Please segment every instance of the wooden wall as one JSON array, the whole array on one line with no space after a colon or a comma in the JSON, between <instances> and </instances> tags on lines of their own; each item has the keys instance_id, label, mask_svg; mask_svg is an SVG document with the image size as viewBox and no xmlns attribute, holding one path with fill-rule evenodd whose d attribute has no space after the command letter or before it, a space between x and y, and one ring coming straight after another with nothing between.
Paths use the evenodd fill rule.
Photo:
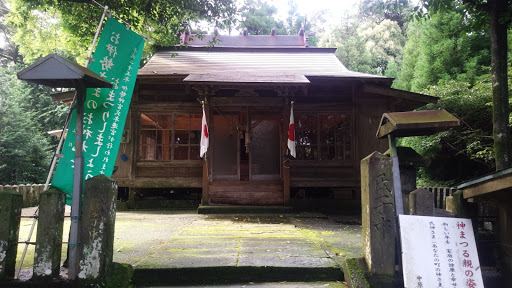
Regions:
<instances>
[{"instance_id":1,"label":"wooden wall","mask_svg":"<svg viewBox=\"0 0 512 288\"><path fill-rule=\"evenodd\" d=\"M375 136L382 114L395 110L391 97L365 94L360 93L362 83L358 81L344 81L328 79L310 79L311 83L306 90L296 89L292 94L266 95L260 99L234 97L227 92L217 98L211 98L211 103L233 107L241 105L253 106L254 109L273 110L282 115L282 131L288 131L290 101L295 100L295 113L307 112L348 113L352 115L353 151L353 159L340 161L303 161L293 160L289 161L291 181L291 187L333 187L356 188L360 187L360 160L375 151L385 152L388 148L387 140L378 140ZM182 112L201 113L201 107L197 101L199 94L182 83L183 77L161 77L138 79L125 129L129 136L127 143L122 142L115 166L119 167L113 178L118 181L120 187L202 187L203 165L202 160L176 161L137 161L137 150L140 112ZM286 135L283 135L281 149L284 156L286 149ZM124 153L128 157L128 161L122 161L119 156Z\"/></svg>"},{"instance_id":2,"label":"wooden wall","mask_svg":"<svg viewBox=\"0 0 512 288\"><path fill-rule=\"evenodd\" d=\"M201 160L172 161L142 161L138 159L139 125L141 113L169 113L173 112L186 113L201 113L201 107L196 100L197 95L189 92L182 81L184 77L163 77L165 78L138 79L134 92L125 129L129 136L129 142L121 144L115 166L119 167L113 177L120 187L151 188L178 187L189 187L198 188L202 187L202 170L203 164ZM122 161L120 157L123 153L127 155L129 161Z\"/></svg>"}]
</instances>

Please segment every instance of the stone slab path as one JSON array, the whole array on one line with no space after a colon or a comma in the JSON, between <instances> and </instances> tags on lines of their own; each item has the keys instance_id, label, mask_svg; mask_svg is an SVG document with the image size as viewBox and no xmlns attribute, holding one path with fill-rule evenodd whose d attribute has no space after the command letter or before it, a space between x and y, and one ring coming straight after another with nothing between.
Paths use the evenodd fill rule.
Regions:
<instances>
[{"instance_id":1,"label":"stone slab path","mask_svg":"<svg viewBox=\"0 0 512 288\"><path fill-rule=\"evenodd\" d=\"M114 261L134 265L135 274L151 278L167 276L173 279L182 278L186 280L212 271L216 273L237 275L243 284L219 286L212 285L191 287L345 287L342 282L333 281L332 274L341 275L341 260L346 257L361 257L361 227L356 217L317 214L313 213L263 215L265 214L201 215L194 211L134 211L117 213L114 249ZM21 277L30 278L33 253L29 250ZM285 276L263 281L272 283L259 283L253 280L252 276L281 274ZM31 220L23 218L21 235L26 234L30 226ZM311 278L304 274L318 275L322 273L326 277ZM32 210L25 210L24 215L33 214ZM68 229L64 230L64 238L66 241ZM313 281L305 283L293 283L298 281ZM63 247L63 261L65 258L65 247ZM64 225L69 228L68 218ZM144 288L143 282L137 285ZM184 282L180 287L186 287ZM161 285L157 287L172 287ZM210 277L215 280L215 276Z\"/></svg>"},{"instance_id":2,"label":"stone slab path","mask_svg":"<svg viewBox=\"0 0 512 288\"><path fill-rule=\"evenodd\" d=\"M149 212L119 212L117 217L114 261L132 264L136 269L231 266L318 267L338 267L339 259L345 256L357 256L361 254L360 229L359 225L349 225L338 223L324 216L314 215L306 216L298 214L272 215L200 215L189 213Z\"/></svg>"}]
</instances>

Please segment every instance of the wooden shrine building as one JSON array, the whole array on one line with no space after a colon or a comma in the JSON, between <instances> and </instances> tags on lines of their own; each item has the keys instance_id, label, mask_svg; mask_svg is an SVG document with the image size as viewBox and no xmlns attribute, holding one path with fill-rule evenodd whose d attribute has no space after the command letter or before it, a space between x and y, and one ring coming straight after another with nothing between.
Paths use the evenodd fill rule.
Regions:
<instances>
[{"instance_id":1,"label":"wooden shrine building","mask_svg":"<svg viewBox=\"0 0 512 288\"><path fill-rule=\"evenodd\" d=\"M377 140L375 134L383 112L408 111L434 101L438 98L389 88L394 79L349 71L335 56L335 49L308 47L306 34L297 35L251 35L207 37L200 39L186 33L182 37L183 46L159 50L139 72L121 147L116 165L119 169L112 175L121 187L128 187L131 197L139 191L164 188L168 191L194 187L203 205L225 204L240 205L290 205L292 200L314 201L318 198L341 201L359 201L360 174L359 161L374 151L387 151L387 140ZM204 100L210 139L206 162L199 157L201 131L202 107L200 102ZM287 135L292 100L294 107L297 158L287 156Z\"/></svg>"}]
</instances>

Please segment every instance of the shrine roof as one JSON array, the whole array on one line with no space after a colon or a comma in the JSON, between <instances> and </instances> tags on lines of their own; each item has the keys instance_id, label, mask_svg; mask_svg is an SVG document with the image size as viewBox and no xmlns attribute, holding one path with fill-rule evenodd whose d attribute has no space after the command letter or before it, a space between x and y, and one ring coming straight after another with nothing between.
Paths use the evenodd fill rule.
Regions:
<instances>
[{"instance_id":1,"label":"shrine roof","mask_svg":"<svg viewBox=\"0 0 512 288\"><path fill-rule=\"evenodd\" d=\"M392 78L350 71L338 60L334 53L336 49L328 48L296 48L213 47L189 47L177 49L163 49L157 52L145 66L139 70L138 77L165 76L187 76L191 74L232 74L237 79L241 75L246 75L244 81L250 80L250 74L271 76L288 75L295 75L309 77L332 77L348 79L368 79L382 81L391 84Z\"/></svg>"}]
</instances>

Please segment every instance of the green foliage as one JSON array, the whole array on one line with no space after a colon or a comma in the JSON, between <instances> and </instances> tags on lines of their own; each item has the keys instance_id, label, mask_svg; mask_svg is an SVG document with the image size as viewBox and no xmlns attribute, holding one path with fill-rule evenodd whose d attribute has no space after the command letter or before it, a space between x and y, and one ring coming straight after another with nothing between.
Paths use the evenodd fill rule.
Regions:
<instances>
[{"instance_id":1,"label":"green foliage","mask_svg":"<svg viewBox=\"0 0 512 288\"><path fill-rule=\"evenodd\" d=\"M269 35L272 28L276 27L276 35L296 35L303 26L306 33L314 32L318 32L323 29L322 25L325 21L322 10L312 15L308 15L308 18L298 12L298 8L296 0L288 0L288 4L289 8L288 12L288 16L284 22L276 18L277 8L265 2L258 0L250 0L245 2L244 6L240 9L242 20L238 28L242 31L246 27L250 35ZM310 36L309 40L310 46L316 46L318 41L317 36Z\"/></svg>"},{"instance_id":2,"label":"green foliage","mask_svg":"<svg viewBox=\"0 0 512 288\"><path fill-rule=\"evenodd\" d=\"M286 35L287 31L283 22L281 21L277 21L274 16L277 12L277 8L274 6L258 0L249 0L245 2L245 5L241 9L242 16L242 20L240 23L240 30L247 28L249 34L254 35L269 35L272 28L275 27L277 34Z\"/></svg>"},{"instance_id":3,"label":"green foliage","mask_svg":"<svg viewBox=\"0 0 512 288\"><path fill-rule=\"evenodd\" d=\"M426 110L445 109L461 120L461 126L447 131L428 136L403 138L401 144L412 148L422 155L431 159L430 166L422 169L420 175L424 185L440 184L447 185L453 185L490 172L494 169L494 161L492 131L492 87L490 75L485 75L479 78L476 85L472 86L469 83L455 80L443 81L423 92L426 94L441 97L437 104L430 104L425 107Z\"/></svg>"},{"instance_id":4,"label":"green foliage","mask_svg":"<svg viewBox=\"0 0 512 288\"><path fill-rule=\"evenodd\" d=\"M67 31L63 29L60 14L56 9L50 7L43 11L33 10L25 15L10 13L7 19L10 26L17 32L9 39L19 47L19 53L22 54L25 63L31 63L42 57L52 53L56 53L63 57L75 59L78 63L85 63L85 61L90 43L85 42L74 36ZM19 4L19 2L15 2L14 5Z\"/></svg>"},{"instance_id":5,"label":"green foliage","mask_svg":"<svg viewBox=\"0 0 512 288\"><path fill-rule=\"evenodd\" d=\"M6 17L9 12L5 0L0 0L0 43L4 42L3 46L0 46L0 65L4 65L9 62L12 62L16 64L22 62L22 56L19 54L18 47L10 38L11 38L15 31L11 26L6 23Z\"/></svg>"},{"instance_id":6,"label":"green foliage","mask_svg":"<svg viewBox=\"0 0 512 288\"><path fill-rule=\"evenodd\" d=\"M365 47L365 43L362 37L361 38L357 32L361 23L357 22L352 23L346 22L341 25L336 27L327 35L321 38L319 45L321 47L333 47L337 48L335 53L338 58L349 70L354 71L370 73L372 71L370 55L369 54Z\"/></svg>"},{"instance_id":7,"label":"green foliage","mask_svg":"<svg viewBox=\"0 0 512 288\"><path fill-rule=\"evenodd\" d=\"M490 57L490 41L489 34L485 31L479 31L467 32L468 27L464 23L463 15L455 12L436 13L429 19L410 23L408 30L408 38L404 48L404 57L402 69L394 84L395 88L416 92L420 92L431 85L435 85L441 80L457 80L469 83L473 85L479 76L489 73Z\"/></svg>"},{"instance_id":8,"label":"green foliage","mask_svg":"<svg viewBox=\"0 0 512 288\"><path fill-rule=\"evenodd\" d=\"M404 29L405 25L409 19L412 14L413 10L412 6L409 0L363 0L360 4L359 9L359 13L361 17L373 19L372 22L379 23L385 20L389 20L397 23L400 28Z\"/></svg>"},{"instance_id":9,"label":"green foliage","mask_svg":"<svg viewBox=\"0 0 512 288\"><path fill-rule=\"evenodd\" d=\"M51 139L45 132L51 130L62 128L63 124L63 118L66 108L60 104L52 103L49 95L49 89L34 85L28 84L17 79L16 74L22 67L9 67L11 68L0 67L0 78L3 82L0 86L0 185L11 184L42 183L45 181L50 158L55 146L55 140Z\"/></svg>"},{"instance_id":10,"label":"green foliage","mask_svg":"<svg viewBox=\"0 0 512 288\"><path fill-rule=\"evenodd\" d=\"M491 1L479 0L464 1L442 0L421 0L420 4L424 9L418 9L417 17L423 16L426 10L429 16L433 13L447 13L458 12L463 19L465 24L473 29L466 31L476 33L480 29L489 30L491 35L490 42L492 46L492 60L491 70L493 82L493 131L495 162L497 170L508 168L512 166L512 140L509 129L510 108L509 91L507 77L507 68L505 64L508 60L507 34L512 20L511 14L512 8L508 0L495 0Z\"/></svg>"},{"instance_id":11,"label":"green foliage","mask_svg":"<svg viewBox=\"0 0 512 288\"><path fill-rule=\"evenodd\" d=\"M397 23L389 20L385 20L379 23L355 21L345 23L333 29L329 35L321 40L320 46L325 47L337 47L336 55L339 59L349 70L367 73L383 75L396 74L402 61L403 48L405 40L400 28Z\"/></svg>"},{"instance_id":12,"label":"green foliage","mask_svg":"<svg viewBox=\"0 0 512 288\"><path fill-rule=\"evenodd\" d=\"M84 56L93 40L103 8L91 3L82 3L70 1L50 0L33 1L29 0L9 0L11 5L11 12L8 18L10 26L17 30L15 38L23 48L30 60L26 58L26 62L31 62L32 58L49 50L62 49L63 55L76 57L83 62ZM202 20L206 21L216 27L222 28L231 26L236 8L232 0L219 0L215 1L203 0L137 0L129 1L105 0L100 3L107 6L115 13L115 17L122 19L138 32L149 38L147 51L151 50L151 46L171 46L179 43L179 32L183 31L190 23ZM32 43L35 48L24 47Z\"/></svg>"}]
</instances>

